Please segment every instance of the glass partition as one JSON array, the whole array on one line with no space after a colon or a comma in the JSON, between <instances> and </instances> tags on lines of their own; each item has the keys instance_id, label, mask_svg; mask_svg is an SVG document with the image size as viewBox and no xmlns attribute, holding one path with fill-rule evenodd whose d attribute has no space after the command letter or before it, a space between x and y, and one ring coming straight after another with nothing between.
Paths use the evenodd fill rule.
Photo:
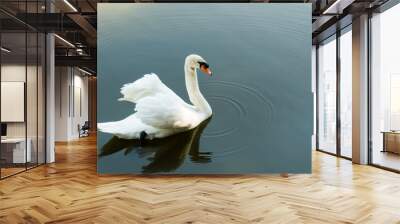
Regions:
<instances>
[{"instance_id":1,"label":"glass partition","mask_svg":"<svg viewBox=\"0 0 400 224\"><path fill-rule=\"evenodd\" d=\"M0 179L4 178L36 166L45 163L45 62L46 55L45 52L45 35L34 28L18 20L7 14L0 12L0 44L1 50L0 65L1 69L0 78L1 102L0 109L1 133L0 156ZM19 1L17 5L15 1L13 2L1 2L0 6L16 9L18 13L22 13L27 12L32 13L43 12L44 1Z\"/></svg>"},{"instance_id":2,"label":"glass partition","mask_svg":"<svg viewBox=\"0 0 400 224\"><path fill-rule=\"evenodd\" d=\"M26 36L25 32L17 32L13 33L1 33L1 80L1 103L0 107L1 113L1 127L2 131L0 148L1 152L1 176L6 177L25 170L27 161L29 162L31 151L27 150L26 133L26 100L26 57Z\"/></svg>"}]
</instances>

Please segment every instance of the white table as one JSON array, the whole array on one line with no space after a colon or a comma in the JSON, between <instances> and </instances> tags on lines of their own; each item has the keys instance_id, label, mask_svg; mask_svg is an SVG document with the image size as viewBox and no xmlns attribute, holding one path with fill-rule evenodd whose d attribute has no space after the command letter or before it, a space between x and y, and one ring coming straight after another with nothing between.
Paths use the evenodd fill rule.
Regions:
<instances>
[{"instance_id":1,"label":"white table","mask_svg":"<svg viewBox=\"0 0 400 224\"><path fill-rule=\"evenodd\" d=\"M30 138L27 138L27 148L25 151L25 138L4 138L6 139L1 139L1 144L7 146L13 145L13 158L12 162L15 163L20 163L31 162L31 148L32 142Z\"/></svg>"}]
</instances>

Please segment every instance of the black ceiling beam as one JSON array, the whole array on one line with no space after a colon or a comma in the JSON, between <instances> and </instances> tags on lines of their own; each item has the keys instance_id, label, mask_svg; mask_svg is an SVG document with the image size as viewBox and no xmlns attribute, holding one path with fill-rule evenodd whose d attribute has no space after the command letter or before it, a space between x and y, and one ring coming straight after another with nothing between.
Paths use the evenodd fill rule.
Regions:
<instances>
[{"instance_id":1,"label":"black ceiling beam","mask_svg":"<svg viewBox=\"0 0 400 224\"><path fill-rule=\"evenodd\" d=\"M97 61L95 57L89 56L55 56L55 65L58 66L71 66L86 67L92 70L92 71L96 71Z\"/></svg>"},{"instance_id":2,"label":"black ceiling beam","mask_svg":"<svg viewBox=\"0 0 400 224\"><path fill-rule=\"evenodd\" d=\"M322 42L323 41L336 34L337 30L339 30L343 29L348 26L351 25L353 17L353 15L349 14L339 20L335 19L334 23L330 23L330 26L325 28L322 31L315 35L313 35L313 38L312 43L315 45Z\"/></svg>"},{"instance_id":3,"label":"black ceiling beam","mask_svg":"<svg viewBox=\"0 0 400 224\"><path fill-rule=\"evenodd\" d=\"M82 30L83 30L88 34L91 39L95 39L97 36L97 32L96 28L92 26L90 22L83 16L79 14L68 14L68 17L73 21L79 26L80 26Z\"/></svg>"},{"instance_id":4,"label":"black ceiling beam","mask_svg":"<svg viewBox=\"0 0 400 224\"><path fill-rule=\"evenodd\" d=\"M56 46L55 50L56 56L71 56L71 53L75 53L73 54L79 56L87 56L96 57L97 55L97 48L85 47L78 47L78 49L81 49L83 54L84 55L78 55L76 50L77 50L76 48L72 48L62 47Z\"/></svg>"},{"instance_id":5,"label":"black ceiling beam","mask_svg":"<svg viewBox=\"0 0 400 224\"><path fill-rule=\"evenodd\" d=\"M94 11L96 12L97 10L95 6L95 4L94 6L90 0L86 0L86 2L93 10Z\"/></svg>"},{"instance_id":6,"label":"black ceiling beam","mask_svg":"<svg viewBox=\"0 0 400 224\"><path fill-rule=\"evenodd\" d=\"M24 24L17 22L13 19L9 18L2 18L1 20L0 18L1 30L2 32L13 31L24 31L25 33L26 26Z\"/></svg>"},{"instance_id":7,"label":"black ceiling beam","mask_svg":"<svg viewBox=\"0 0 400 224\"><path fill-rule=\"evenodd\" d=\"M45 32L52 32L75 31L80 31L83 29L79 25L75 23L72 19L67 16L69 14L57 13L19 13L15 16L20 20L21 20L40 31Z\"/></svg>"},{"instance_id":8,"label":"black ceiling beam","mask_svg":"<svg viewBox=\"0 0 400 224\"><path fill-rule=\"evenodd\" d=\"M158 3L247 3L252 2L249 0L190 0L192 1L184 0L154 0L151 2Z\"/></svg>"}]
</instances>

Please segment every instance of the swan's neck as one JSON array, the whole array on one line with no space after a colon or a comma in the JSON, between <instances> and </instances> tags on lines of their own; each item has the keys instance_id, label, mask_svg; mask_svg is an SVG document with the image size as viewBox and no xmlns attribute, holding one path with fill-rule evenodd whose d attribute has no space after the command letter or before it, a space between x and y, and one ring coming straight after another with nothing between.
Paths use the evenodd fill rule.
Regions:
<instances>
[{"instance_id":1,"label":"swan's neck","mask_svg":"<svg viewBox=\"0 0 400 224\"><path fill-rule=\"evenodd\" d=\"M185 81L187 90L191 103L199 110L207 115L211 115L212 111L210 106L200 91L198 83L197 74L196 69L193 69L188 66L185 65Z\"/></svg>"}]
</instances>

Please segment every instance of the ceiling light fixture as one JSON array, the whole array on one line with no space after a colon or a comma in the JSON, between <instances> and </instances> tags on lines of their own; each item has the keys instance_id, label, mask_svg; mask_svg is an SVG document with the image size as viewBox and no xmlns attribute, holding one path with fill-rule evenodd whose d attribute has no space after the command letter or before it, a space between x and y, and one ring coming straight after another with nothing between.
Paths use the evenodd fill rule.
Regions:
<instances>
[{"instance_id":1,"label":"ceiling light fixture","mask_svg":"<svg viewBox=\"0 0 400 224\"><path fill-rule=\"evenodd\" d=\"M77 48L76 51L78 55L83 55L84 54L83 49L79 48Z\"/></svg>"},{"instance_id":2,"label":"ceiling light fixture","mask_svg":"<svg viewBox=\"0 0 400 224\"><path fill-rule=\"evenodd\" d=\"M327 14L342 14L344 9L346 8L354 2L356 0L337 0L327 8L322 14L326 15Z\"/></svg>"},{"instance_id":3,"label":"ceiling light fixture","mask_svg":"<svg viewBox=\"0 0 400 224\"><path fill-rule=\"evenodd\" d=\"M3 51L7 53L10 53L12 51L4 47L1 47L1 49L0 47L1 51Z\"/></svg>"},{"instance_id":4,"label":"ceiling light fixture","mask_svg":"<svg viewBox=\"0 0 400 224\"><path fill-rule=\"evenodd\" d=\"M67 4L74 12L78 12L78 10L67 0L63 0L65 4Z\"/></svg>"},{"instance_id":5,"label":"ceiling light fixture","mask_svg":"<svg viewBox=\"0 0 400 224\"><path fill-rule=\"evenodd\" d=\"M65 39L60 36L56 34L53 35L58 38L58 39L62 41L66 44L73 48L75 48L75 45Z\"/></svg>"},{"instance_id":6,"label":"ceiling light fixture","mask_svg":"<svg viewBox=\"0 0 400 224\"><path fill-rule=\"evenodd\" d=\"M83 69L78 67L78 71L79 70L84 73L90 76L91 76L93 75L89 72Z\"/></svg>"}]
</instances>

